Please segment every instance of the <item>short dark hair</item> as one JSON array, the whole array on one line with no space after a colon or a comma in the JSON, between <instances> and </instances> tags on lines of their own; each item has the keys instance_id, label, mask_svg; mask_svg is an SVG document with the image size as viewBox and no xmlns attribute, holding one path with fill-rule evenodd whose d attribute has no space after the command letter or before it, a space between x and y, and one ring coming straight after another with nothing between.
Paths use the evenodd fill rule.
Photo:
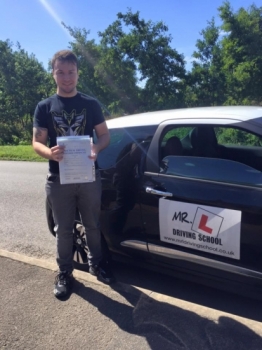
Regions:
<instances>
[{"instance_id":1,"label":"short dark hair","mask_svg":"<svg viewBox=\"0 0 262 350\"><path fill-rule=\"evenodd\" d=\"M54 67L56 60L57 60L61 62L69 62L76 65L76 66L78 70L78 60L76 55L70 50L61 50L57 52L56 52L53 57L51 61L52 70Z\"/></svg>"}]
</instances>

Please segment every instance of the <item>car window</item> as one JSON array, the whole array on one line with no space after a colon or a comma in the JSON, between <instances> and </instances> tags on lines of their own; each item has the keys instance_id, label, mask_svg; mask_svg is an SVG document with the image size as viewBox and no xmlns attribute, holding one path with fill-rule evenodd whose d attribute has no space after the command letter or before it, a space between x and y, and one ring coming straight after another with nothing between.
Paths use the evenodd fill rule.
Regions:
<instances>
[{"instance_id":1,"label":"car window","mask_svg":"<svg viewBox=\"0 0 262 350\"><path fill-rule=\"evenodd\" d=\"M97 161L99 169L106 169L110 168L115 167L116 163L120 161L132 150L134 150L134 146L142 144L144 147L148 146L152 138L157 127L155 126L148 126L144 127L139 127L123 128L109 129L110 135L110 143L107 148L100 152ZM94 137L94 142L96 142L96 137Z\"/></svg>"},{"instance_id":2,"label":"car window","mask_svg":"<svg viewBox=\"0 0 262 350\"><path fill-rule=\"evenodd\" d=\"M255 186L262 186L262 137L249 132L248 130L244 130L232 127L226 127L207 125L194 125L186 127L178 126L170 126L163 131L160 140L160 172L170 175L233 183L250 185Z\"/></svg>"},{"instance_id":3,"label":"car window","mask_svg":"<svg viewBox=\"0 0 262 350\"><path fill-rule=\"evenodd\" d=\"M178 137L178 138L182 139L187 136L192 129L194 127L181 127L179 128L173 128L169 131L166 132L163 137L163 142L165 142L170 138L174 136Z\"/></svg>"},{"instance_id":4,"label":"car window","mask_svg":"<svg viewBox=\"0 0 262 350\"><path fill-rule=\"evenodd\" d=\"M226 145L231 146L229 145L244 146L249 147L258 146L258 147L262 146L262 141L261 137L258 136L250 133L246 131L235 128L227 127L215 127L214 129L217 139L218 143L222 145Z\"/></svg>"},{"instance_id":5,"label":"car window","mask_svg":"<svg viewBox=\"0 0 262 350\"><path fill-rule=\"evenodd\" d=\"M173 175L185 177L192 177L194 178L225 182L242 184L258 186L262 186L262 174L261 172L242 163L221 159L193 157L181 157L169 156L163 159L163 167L162 171L169 175Z\"/></svg>"}]
</instances>

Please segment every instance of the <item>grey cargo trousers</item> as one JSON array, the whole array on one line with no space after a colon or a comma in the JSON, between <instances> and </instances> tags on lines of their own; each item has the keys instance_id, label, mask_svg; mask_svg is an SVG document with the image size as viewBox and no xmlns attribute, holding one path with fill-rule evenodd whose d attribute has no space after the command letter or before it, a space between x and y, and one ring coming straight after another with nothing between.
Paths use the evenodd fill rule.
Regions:
<instances>
[{"instance_id":1,"label":"grey cargo trousers","mask_svg":"<svg viewBox=\"0 0 262 350\"><path fill-rule=\"evenodd\" d=\"M75 218L76 206L79 209L82 221L86 231L86 238L89 251L88 259L89 261L89 265L96 265L102 260L101 235L99 225L100 210L101 204L101 181L99 171L96 171L96 181L88 183L74 184L65 184L61 185L59 175L51 174L47 175L46 189L47 199L52 208L55 225L57 244L57 262L60 271L73 271L73 227Z\"/></svg>"}]
</instances>

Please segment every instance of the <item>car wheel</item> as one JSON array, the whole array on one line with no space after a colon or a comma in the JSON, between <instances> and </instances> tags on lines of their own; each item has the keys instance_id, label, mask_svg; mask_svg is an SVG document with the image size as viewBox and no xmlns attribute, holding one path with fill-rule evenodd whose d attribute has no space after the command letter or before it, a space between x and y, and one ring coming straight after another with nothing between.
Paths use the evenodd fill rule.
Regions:
<instances>
[{"instance_id":1,"label":"car wheel","mask_svg":"<svg viewBox=\"0 0 262 350\"><path fill-rule=\"evenodd\" d=\"M86 242L86 237L85 230L80 220L75 220L74 229L74 234L73 238L74 242L73 247L73 260L74 266L76 269L85 271L89 271L88 260L88 250L89 252Z\"/></svg>"},{"instance_id":2,"label":"car wheel","mask_svg":"<svg viewBox=\"0 0 262 350\"><path fill-rule=\"evenodd\" d=\"M76 220L75 219L74 232L74 236L73 257L74 267L79 270L85 271L89 272L88 257L88 251L89 253L88 247L86 241L86 237L85 228L84 228L80 219ZM105 239L102 233L101 234L101 240L103 257L103 261L110 262L111 258L109 250Z\"/></svg>"}]
</instances>

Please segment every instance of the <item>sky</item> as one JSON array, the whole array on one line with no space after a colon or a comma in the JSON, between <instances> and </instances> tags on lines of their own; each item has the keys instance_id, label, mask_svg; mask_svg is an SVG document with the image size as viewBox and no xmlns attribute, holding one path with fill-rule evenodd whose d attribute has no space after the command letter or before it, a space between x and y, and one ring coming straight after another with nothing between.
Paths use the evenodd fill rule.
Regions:
<instances>
[{"instance_id":1,"label":"sky","mask_svg":"<svg viewBox=\"0 0 262 350\"><path fill-rule=\"evenodd\" d=\"M149 21L155 22L163 21L168 27L168 32L172 37L171 47L183 54L187 63L186 67L190 70L190 64L197 40L201 38L200 32L207 27L209 21L214 17L217 25L221 24L217 8L223 4L223 0L110 0L0 0L0 11L1 15L0 28L0 40L4 41L8 39L15 45L18 41L22 48L30 54L34 54L37 59L47 69L49 61L55 52L69 47L69 42L74 40L62 25L61 21L73 28L84 28L90 31L88 39L93 39L99 44L98 31L102 32L117 19L117 12L126 13L129 8L134 12L140 11L140 18ZM261 0L231 0L230 3L235 13L242 7L246 9L253 3L257 6L261 6Z\"/></svg>"}]
</instances>

